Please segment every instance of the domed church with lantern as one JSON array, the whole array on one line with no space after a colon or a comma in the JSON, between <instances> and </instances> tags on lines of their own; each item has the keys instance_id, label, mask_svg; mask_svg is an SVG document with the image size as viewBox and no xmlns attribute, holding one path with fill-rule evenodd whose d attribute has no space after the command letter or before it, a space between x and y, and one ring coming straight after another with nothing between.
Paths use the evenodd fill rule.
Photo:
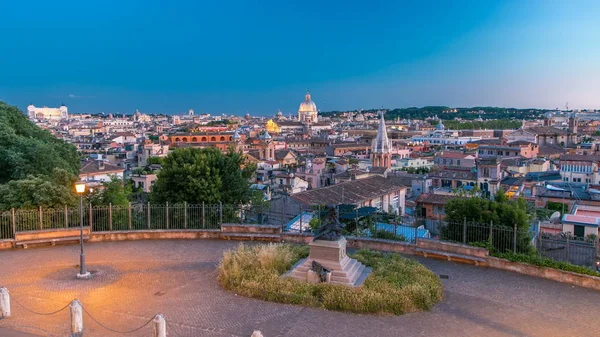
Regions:
<instances>
[{"instance_id":1,"label":"domed church with lantern","mask_svg":"<svg viewBox=\"0 0 600 337\"><path fill-rule=\"evenodd\" d=\"M311 100L311 96L308 90L305 96L305 100L300 104L298 112L298 120L303 123L308 124L312 124L318 122L318 111L315 103Z\"/></svg>"}]
</instances>

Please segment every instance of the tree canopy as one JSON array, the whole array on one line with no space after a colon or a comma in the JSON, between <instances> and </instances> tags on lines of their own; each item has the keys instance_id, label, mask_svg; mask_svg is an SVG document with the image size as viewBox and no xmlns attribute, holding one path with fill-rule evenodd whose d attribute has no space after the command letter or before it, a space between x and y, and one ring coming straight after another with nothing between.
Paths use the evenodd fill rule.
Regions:
<instances>
[{"instance_id":1,"label":"tree canopy","mask_svg":"<svg viewBox=\"0 0 600 337\"><path fill-rule=\"evenodd\" d=\"M24 114L15 107L0 102L0 210L10 208L35 207L39 206L48 207L70 204L76 201L72 185L77 178L80 168L79 156L74 146L56 138L49 132L38 127L29 121Z\"/></svg>"},{"instance_id":2,"label":"tree canopy","mask_svg":"<svg viewBox=\"0 0 600 337\"><path fill-rule=\"evenodd\" d=\"M49 132L38 127L29 121L24 114L15 107L0 102L0 184L13 180L23 179L30 175L39 175L50 176L55 168L61 169L73 175L78 175L80 168L79 156L74 146L56 138Z\"/></svg>"},{"instance_id":3,"label":"tree canopy","mask_svg":"<svg viewBox=\"0 0 600 337\"><path fill-rule=\"evenodd\" d=\"M488 238L489 226L493 224L494 236L488 244L490 249L501 252L512 249L513 235L516 225L517 233L517 248L521 253L530 251L529 217L527 211L527 204L524 199L508 200L503 191L499 189L494 201L478 197L464 198L455 198L450 200L445 207L447 226L443 227L440 233L442 238L447 239L461 241L462 237L464 222L468 222L467 243L480 242L484 238Z\"/></svg>"},{"instance_id":4,"label":"tree canopy","mask_svg":"<svg viewBox=\"0 0 600 337\"><path fill-rule=\"evenodd\" d=\"M461 224L465 219L470 222L489 224L491 220L495 226L505 226L511 228L516 224L518 229L526 230L529 225L526 202L522 199L516 200L508 200L501 190L496 195L496 200L491 200L478 197L464 198L455 198L450 200L445 207L446 217L446 221L450 223L457 223Z\"/></svg>"},{"instance_id":5,"label":"tree canopy","mask_svg":"<svg viewBox=\"0 0 600 337\"><path fill-rule=\"evenodd\" d=\"M132 186L131 182L126 182L125 185L120 178L116 176L112 176L110 180L102 183L102 188L96 189L89 193L87 199L93 205L127 205L129 202L129 198L132 194Z\"/></svg>"},{"instance_id":6,"label":"tree canopy","mask_svg":"<svg viewBox=\"0 0 600 337\"><path fill-rule=\"evenodd\" d=\"M195 148L182 148L174 151L164 158L161 170L153 187L150 198L152 202L163 203L167 202L172 203L186 202L191 203L214 203L235 204L246 203L251 199L250 179L254 173L256 167L247 163L241 153L230 150L225 154L214 148L199 149Z\"/></svg>"},{"instance_id":7,"label":"tree canopy","mask_svg":"<svg viewBox=\"0 0 600 337\"><path fill-rule=\"evenodd\" d=\"M30 175L23 179L12 180L5 184L0 184L0 210L6 210L12 208L32 208L40 206L45 207L52 207L64 205L73 205L77 200L72 187L75 180L75 176L59 168L55 168L50 176L40 175Z\"/></svg>"}]
</instances>

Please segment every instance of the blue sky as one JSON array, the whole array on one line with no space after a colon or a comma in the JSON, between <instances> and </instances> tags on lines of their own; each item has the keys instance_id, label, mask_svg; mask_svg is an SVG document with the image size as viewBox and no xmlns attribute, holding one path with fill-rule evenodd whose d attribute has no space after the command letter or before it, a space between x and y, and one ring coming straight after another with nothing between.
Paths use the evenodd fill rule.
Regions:
<instances>
[{"instance_id":1,"label":"blue sky","mask_svg":"<svg viewBox=\"0 0 600 337\"><path fill-rule=\"evenodd\" d=\"M138 1L23 1L0 1L2 40L0 44L0 99L23 108L28 104L57 106L64 102L71 112L157 112L178 113L192 108L198 112L270 115L280 109L286 114L295 113L308 87L320 110L327 110L434 105L464 106L487 105L514 107L562 108L567 100L572 108L600 108L600 1L499 1L377 1L241 1L156 1L152 0Z\"/></svg>"}]
</instances>

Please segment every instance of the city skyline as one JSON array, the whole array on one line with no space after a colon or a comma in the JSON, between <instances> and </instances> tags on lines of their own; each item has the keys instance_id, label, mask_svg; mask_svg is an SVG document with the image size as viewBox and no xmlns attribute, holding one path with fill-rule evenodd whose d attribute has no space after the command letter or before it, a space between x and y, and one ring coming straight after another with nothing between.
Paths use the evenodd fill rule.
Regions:
<instances>
[{"instance_id":1,"label":"city skyline","mask_svg":"<svg viewBox=\"0 0 600 337\"><path fill-rule=\"evenodd\" d=\"M0 24L4 31L14 32L6 37L3 72L0 76L0 99L25 110L30 102L37 106L58 106L64 102L73 113L133 113L136 109L150 113L183 113L192 108L198 113L272 115L280 108L286 115L296 113L308 87L320 111L440 105L455 107L490 106L525 108L563 108L566 101L574 109L600 108L600 84L592 80L600 74L600 65L595 60L600 48L599 24L594 16L600 5L592 1L581 1L575 6L563 3L504 1L467 1L420 4L390 2L326 4L316 2L248 4L240 1L212 4L189 2L165 5L154 2L122 2L105 6L67 1L51 5L40 1L26 7L19 3L2 3L0 10L11 14Z\"/></svg>"}]
</instances>

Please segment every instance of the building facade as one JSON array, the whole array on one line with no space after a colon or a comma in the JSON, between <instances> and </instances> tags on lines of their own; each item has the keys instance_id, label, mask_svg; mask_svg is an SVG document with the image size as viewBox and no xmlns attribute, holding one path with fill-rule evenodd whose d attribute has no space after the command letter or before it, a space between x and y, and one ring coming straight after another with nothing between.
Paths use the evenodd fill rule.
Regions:
<instances>
[{"instance_id":1,"label":"building facade","mask_svg":"<svg viewBox=\"0 0 600 337\"><path fill-rule=\"evenodd\" d=\"M63 104L58 108L40 107L36 107L31 103L27 108L28 116L31 119L50 120L54 120L69 119L68 108Z\"/></svg>"}]
</instances>

